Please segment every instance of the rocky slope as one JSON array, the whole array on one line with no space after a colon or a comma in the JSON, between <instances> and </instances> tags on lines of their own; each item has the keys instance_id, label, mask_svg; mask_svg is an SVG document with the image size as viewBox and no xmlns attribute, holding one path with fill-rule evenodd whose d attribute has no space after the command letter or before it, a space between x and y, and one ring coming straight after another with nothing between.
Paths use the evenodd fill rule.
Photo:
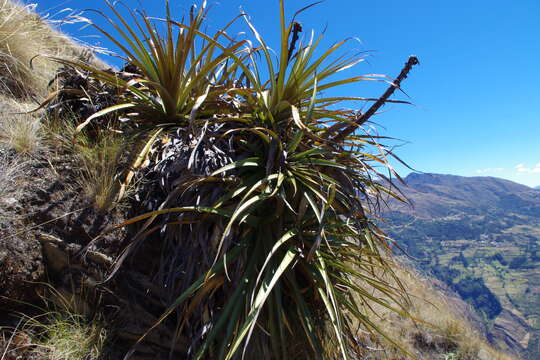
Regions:
<instances>
[{"instance_id":1,"label":"rocky slope","mask_svg":"<svg viewBox=\"0 0 540 360\"><path fill-rule=\"evenodd\" d=\"M476 309L488 327L491 337L503 347L524 353L531 359L540 359L539 341L540 337L540 225L540 191L506 180L489 177L464 177L434 174L411 174L405 180L408 186L400 187L413 206L391 202L390 209L385 213L387 229L408 254L416 258L418 267L428 274L433 274L446 283Z\"/></svg>"}]
</instances>

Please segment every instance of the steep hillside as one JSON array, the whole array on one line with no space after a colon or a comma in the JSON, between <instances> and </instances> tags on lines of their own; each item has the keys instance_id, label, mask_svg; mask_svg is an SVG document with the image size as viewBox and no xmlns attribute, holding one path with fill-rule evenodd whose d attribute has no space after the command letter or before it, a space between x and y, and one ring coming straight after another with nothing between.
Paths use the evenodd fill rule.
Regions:
<instances>
[{"instance_id":1,"label":"steep hillside","mask_svg":"<svg viewBox=\"0 0 540 360\"><path fill-rule=\"evenodd\" d=\"M515 354L511 356L494 348L487 339L488 335L486 326L470 305L465 302L442 282L419 274L408 261L396 263L395 271L403 286L413 295L410 299L407 309L418 321L414 321L396 314L382 307L377 307L378 317L374 317L373 321L387 334L391 337L399 340L399 345L418 359L427 360L453 359L458 360L507 360L520 358ZM378 349L379 353L367 351L365 359L404 359L402 352L379 337L372 337L366 341L369 349Z\"/></svg>"},{"instance_id":2,"label":"steep hillside","mask_svg":"<svg viewBox=\"0 0 540 360\"><path fill-rule=\"evenodd\" d=\"M196 286L202 289L190 298L186 311L170 317L159 326L156 322L178 295L177 284L187 276L180 266L190 262L197 271L203 266L196 256L206 251L185 251L187 246L199 241L179 241L175 248L164 247L157 237L140 247L138 260L132 261L110 281L105 281L117 259L123 257L123 245L138 238L139 229L125 229L112 233L111 226L121 223L134 212L148 212L137 207L142 194L129 187L130 200L114 197L121 170L135 171L127 165L129 140L119 139L118 132L101 131L78 133L74 127L89 115L81 111L96 111L97 91L101 102L110 89L84 72L63 68L56 85L72 91L73 86L84 90L84 98L62 98L63 93L43 112L23 113L43 101L48 91L57 90L48 83L59 73L58 65L35 55L51 55L97 63L95 59L70 39L53 29L28 7L8 0L0 0L0 52L0 158L0 355L1 360L30 359L111 360L122 359L134 344L140 343L131 359L158 359L185 358L196 342L218 325L228 323L229 333L237 327L225 314L215 326L208 319L226 306L203 307L200 303L208 294L216 294L222 284L250 284L258 281L225 280L239 272L229 265L229 272L218 277L204 273L209 282ZM449 359L510 360L509 356L495 349L485 337L485 327L465 302L455 297L444 285L419 275L403 264L385 256L383 264L389 263L397 277L389 277L389 268L378 269L371 260L365 264L367 275L342 284L332 277L323 278L352 299L356 285L367 291L355 295L382 301L361 301L362 319L381 329L399 344L401 348L367 327L356 324L348 350L364 359L405 359L407 352L421 359ZM295 337L300 321L290 321L278 311L278 323L287 333L279 337L266 336L270 327L258 322L262 339ZM189 338L177 332L188 322L189 314L197 308L204 314L204 328ZM192 219L167 222L167 227L187 225L186 235L212 233L203 227L195 228L194 224L206 216L198 215ZM414 321L403 312L392 311L387 304L397 307L389 296L389 289L412 294L399 307L414 316ZM320 283L319 278L304 285L305 270L300 276L292 276L299 299ZM258 352L244 358L298 358ZM248 291L240 291L234 296L221 296L227 307ZM303 299L298 313L304 319L309 312ZM291 302L293 291L279 291L285 295L283 303ZM332 333L312 326L313 333L319 331L325 339ZM268 257L253 255L249 259L263 260ZM206 359L223 359L212 353ZM213 177L210 190L217 188ZM244 307L241 303L234 312L240 312ZM172 262L164 263L167 256L172 256ZM388 287L380 286L377 277ZM366 258L375 259L366 251ZM32 68L29 59L35 59Z\"/></svg>"},{"instance_id":3,"label":"steep hillside","mask_svg":"<svg viewBox=\"0 0 540 360\"><path fill-rule=\"evenodd\" d=\"M476 309L487 325L491 336L504 347L527 352L531 359L539 359L540 295L540 192L523 185L491 177L464 177L434 174L411 174L405 180L408 186L401 188L413 206L392 202L389 210L385 215L390 233L404 248L409 254L418 259L418 267L444 281Z\"/></svg>"}]
</instances>

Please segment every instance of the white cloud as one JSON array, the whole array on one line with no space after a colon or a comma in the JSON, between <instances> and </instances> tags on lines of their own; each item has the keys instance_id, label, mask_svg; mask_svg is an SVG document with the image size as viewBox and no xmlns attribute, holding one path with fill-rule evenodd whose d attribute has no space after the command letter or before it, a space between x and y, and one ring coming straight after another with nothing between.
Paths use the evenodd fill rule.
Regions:
<instances>
[{"instance_id":1,"label":"white cloud","mask_svg":"<svg viewBox=\"0 0 540 360\"><path fill-rule=\"evenodd\" d=\"M540 173L540 163L538 163L533 167L530 168L525 166L525 165L521 163L515 166L518 173L527 174L531 174Z\"/></svg>"},{"instance_id":2,"label":"white cloud","mask_svg":"<svg viewBox=\"0 0 540 360\"><path fill-rule=\"evenodd\" d=\"M506 170L503 168L487 168L483 169L479 169L475 171L478 174L493 173L500 172Z\"/></svg>"}]
</instances>

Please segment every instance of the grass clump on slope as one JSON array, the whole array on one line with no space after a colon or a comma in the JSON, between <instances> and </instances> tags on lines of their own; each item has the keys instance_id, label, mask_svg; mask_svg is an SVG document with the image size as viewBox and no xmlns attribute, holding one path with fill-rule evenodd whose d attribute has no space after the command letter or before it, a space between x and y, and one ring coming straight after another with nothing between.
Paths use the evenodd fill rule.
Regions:
<instances>
[{"instance_id":1,"label":"grass clump on slope","mask_svg":"<svg viewBox=\"0 0 540 360\"><path fill-rule=\"evenodd\" d=\"M12 0L0 0L0 90L5 94L19 98L26 98L30 96L44 96L47 92L47 84L54 76L58 65L42 56L56 56L74 58L82 53L82 48L74 45L73 41L57 31L52 29L39 15L34 12L35 5L30 4L26 5Z\"/></svg>"},{"instance_id":2,"label":"grass clump on slope","mask_svg":"<svg viewBox=\"0 0 540 360\"><path fill-rule=\"evenodd\" d=\"M55 29L35 12L36 4L24 4L20 2L11 0L0 0L0 146L11 149L25 156L31 156L43 149L41 129L40 113L27 113L37 107L36 103L42 102L50 90L49 85L54 78L60 65L49 58L50 56L72 59L84 58L94 64L102 64L85 48Z\"/></svg>"}]
</instances>

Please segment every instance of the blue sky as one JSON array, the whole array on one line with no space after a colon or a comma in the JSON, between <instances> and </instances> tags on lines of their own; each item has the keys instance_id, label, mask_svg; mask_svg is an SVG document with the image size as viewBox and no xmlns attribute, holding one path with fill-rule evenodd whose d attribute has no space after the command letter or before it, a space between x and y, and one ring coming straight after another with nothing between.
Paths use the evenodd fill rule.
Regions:
<instances>
[{"instance_id":1,"label":"blue sky","mask_svg":"<svg viewBox=\"0 0 540 360\"><path fill-rule=\"evenodd\" d=\"M383 113L372 118L381 128L382 134L405 140L396 153L418 171L473 176L497 176L532 186L540 186L540 90L537 82L540 77L540 43L539 39L540 0L502 1L498 0L454 1L431 0L389 1L328 0L301 15L299 19L305 30L321 31L326 27L326 45L348 37L357 37L362 41L354 47L369 51L368 62L355 67L353 71L358 74L379 73L395 77L410 54L416 54L422 63L413 70L402 86L415 106L400 105L386 106ZM208 2L213 5L209 24L216 29L244 9L270 44L277 44L278 14L278 0L222 0ZM87 1L36 0L39 12L54 12L67 7L83 9L90 7L104 8L101 0ZM377 96L385 90L385 85L374 86L360 83L343 89L342 95L361 96ZM161 15L163 6L162 0L125 0L126 4L134 8L143 6L150 14ZM310 3L310 1L285 0L289 14ZM193 1L171 0L176 13L180 16ZM66 31L91 42L97 41L84 36L95 32L67 27ZM408 170L399 167L400 174L406 175ZM87 15L98 20L92 13Z\"/></svg>"}]
</instances>

